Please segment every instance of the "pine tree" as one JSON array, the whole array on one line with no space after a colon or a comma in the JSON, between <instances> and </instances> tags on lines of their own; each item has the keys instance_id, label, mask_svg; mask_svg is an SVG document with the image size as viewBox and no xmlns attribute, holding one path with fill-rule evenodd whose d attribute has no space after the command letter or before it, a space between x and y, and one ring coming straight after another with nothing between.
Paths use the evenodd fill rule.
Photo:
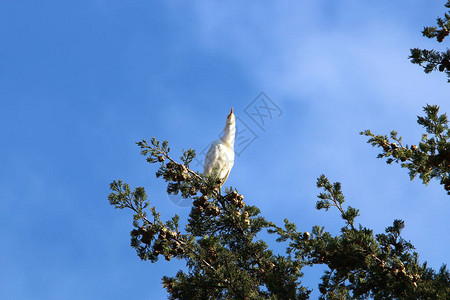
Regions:
<instances>
[{"instance_id":1,"label":"pine tree","mask_svg":"<svg viewBox=\"0 0 450 300\"><path fill-rule=\"evenodd\" d=\"M144 187L133 188L120 180L114 181L109 185L112 191L108 197L110 204L119 209L130 209L133 213L133 228L130 233L132 246L141 260L148 260L154 263L163 258L169 261L173 258L185 260L188 272L179 271L174 277L163 276L162 281L170 299L308 299L311 292L300 280L303 266L323 265L327 267L318 286L323 299L450 299L450 274L445 265L438 270L430 269L425 262L420 262L411 242L404 239L401 233L406 224L401 220L396 220L381 233L375 234L370 228L356 222L360 213L358 209L345 205L345 199L340 182L331 182L324 174L317 179L317 187L321 189L316 205L316 209L327 211L331 208L341 216L343 224L339 235L333 235L320 226L315 226L309 231L299 231L294 223L286 219L282 227L264 218L256 206L246 204L243 197L236 188L231 187L221 190L221 181L213 176L206 176L191 169L190 165L196 155L194 150L183 151L179 161L172 158L167 140L161 143L154 138L148 143L145 139L137 143L148 163L158 165L156 176L167 182L167 192L192 200L191 212L183 229L177 215L166 221L162 221L156 207L151 207ZM360 133L369 137L368 142L382 150L378 157L385 158L388 164L397 163L408 169L411 180L418 175L426 185L433 178L439 181L450 195L450 133L447 116L439 113L439 106L426 105L424 109L425 115L417 119L426 131L419 143L405 146L395 130L388 135L375 135L369 130ZM437 68L450 76L450 68L444 60L450 58L450 53L415 49L411 49L411 62L423 65L427 73ZM447 13L444 19L438 19L438 27L426 27L422 33L428 37L436 37L441 43L448 34L450 17ZM275 254L266 242L258 238L258 234L265 231L276 236L276 242L287 245L285 254ZM450 0L445 6L450 8Z\"/></svg>"},{"instance_id":2,"label":"pine tree","mask_svg":"<svg viewBox=\"0 0 450 300\"><path fill-rule=\"evenodd\" d=\"M370 137L368 142L375 146L382 148L383 152L378 155L378 158L386 158L387 164L400 163L401 167L409 169L410 180L413 180L418 174L424 184L428 184L432 178L438 179L450 196L450 145L449 141L450 135L450 131L448 127L448 120L446 114L438 115L439 111L439 107L435 105L426 105L423 109L426 115L425 117L418 117L417 122L425 128L427 134L423 134L421 141L418 145L403 145L402 141L402 137L398 137L397 131L391 131L390 138L386 135L375 135L369 130L359 133Z\"/></svg>"},{"instance_id":3,"label":"pine tree","mask_svg":"<svg viewBox=\"0 0 450 300\"><path fill-rule=\"evenodd\" d=\"M141 259L154 262L163 257L167 260L174 258L185 260L189 273L179 271L175 277L163 277L163 284L172 299L308 299L311 290L301 285L302 267L320 264L328 267L319 286L324 299L365 299L369 296L376 299L448 299L450 295L450 275L445 265L437 272L420 262L412 244L401 237L404 221L396 220L382 234L374 234L371 229L355 223L360 210L345 205L340 182L332 183L323 175L317 180L317 187L322 189L315 207L320 210L336 208L344 222L340 235L334 236L319 226L314 226L310 232L297 230L296 225L286 220L284 226L278 226L262 217L258 208L244 203L244 197L234 188L228 188L222 195L218 178L204 176L190 169L190 164L196 155L193 150L184 151L179 163L169 156L170 149L166 140L162 143L153 138L150 144L144 140L137 143L149 163L160 164L155 176L163 178L168 184L167 189L168 194L178 194L193 201L190 215L184 230L180 229L178 215L166 222L160 221L160 215L154 206L150 208L144 188L138 187L132 190L129 185L119 180L111 183L110 204L117 208L127 208L134 211L131 244ZM369 142L384 149L378 157L388 157L388 162L403 162L402 166L408 168L412 177L419 173L425 183L437 176L446 183L448 169L447 157L437 159L429 157L439 156L448 143L449 132L446 115L437 116L438 107L426 106L426 117L419 117L419 123L440 138L424 138L418 146L403 146L396 132L391 133L392 142L385 136L375 136L369 130L364 133L370 137ZM256 237L263 229L278 236L277 242L289 244L285 255L275 255L265 242Z\"/></svg>"},{"instance_id":4,"label":"pine tree","mask_svg":"<svg viewBox=\"0 0 450 300\"><path fill-rule=\"evenodd\" d=\"M445 51L429 50L417 48L413 48L409 57L412 63L417 64L423 67L425 73L430 73L433 71L438 70L445 73L449 79L447 80L450 84L450 49L447 48ZM431 38L435 38L441 44L449 34L450 28L450 11L444 14L444 18L438 17L437 20L437 26L424 27L422 33L424 37ZM450 0L448 0L444 7L450 8Z\"/></svg>"}]
</instances>

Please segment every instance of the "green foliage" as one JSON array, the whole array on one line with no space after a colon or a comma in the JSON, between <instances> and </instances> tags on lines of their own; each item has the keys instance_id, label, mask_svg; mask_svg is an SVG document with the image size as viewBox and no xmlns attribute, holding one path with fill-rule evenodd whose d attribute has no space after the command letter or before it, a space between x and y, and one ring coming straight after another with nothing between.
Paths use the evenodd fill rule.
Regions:
<instances>
[{"instance_id":1,"label":"green foliage","mask_svg":"<svg viewBox=\"0 0 450 300\"><path fill-rule=\"evenodd\" d=\"M315 207L320 210L336 207L344 221L340 235L334 236L326 231L324 227L314 226L311 231L298 231L295 224L285 220L284 228L278 226L262 217L258 208L245 203L244 198L234 187L227 188L222 196L220 189L221 182L215 178L196 173L188 167L196 153L192 150L183 151L180 164L170 157L168 143L153 139L150 146L145 140L137 143L149 163L159 163L157 177L163 178L168 183L168 193L178 193L194 202L184 230L180 229L178 215L166 222L160 221L160 216L155 207L150 207L151 221L147 217L148 200L144 188L138 187L134 191L120 180L111 183L111 193L108 198L111 205L120 209L130 209L134 212L130 243L141 259L156 262L158 257L184 259L189 272L180 271L173 277L163 276L163 284L172 299L309 299L310 290L300 284L302 266L327 265L319 287L323 299L365 299L369 297L376 299L443 299L450 295L450 278L445 266L438 272L418 263L418 256L412 244L400 236L405 223L398 219L381 234L374 235L373 231L361 225L356 226L355 221L360 211L344 204L345 200L340 182L331 183L323 174L317 179L317 187L322 189ZM276 235L276 241L287 245L285 255L275 254L258 236L263 230ZM446 118L434 116L435 123L425 118L419 122L429 130L443 134L438 125L446 122ZM437 114L437 109L427 109L431 116ZM399 142L395 132L392 137Z\"/></svg>"},{"instance_id":2,"label":"green foliage","mask_svg":"<svg viewBox=\"0 0 450 300\"><path fill-rule=\"evenodd\" d=\"M422 135L421 142L410 146L402 144L402 137L398 137L397 131L391 131L390 136L384 135L375 135L369 129L359 134L370 137L368 141L372 146L382 148L382 152L376 157L381 158L386 158L387 164L400 163L401 167L409 170L410 179L413 180L418 174L423 183L428 184L432 178L438 179L449 195L450 193L450 131L448 127L448 120L446 114L439 115L439 107L435 105L427 105L424 107L425 117L419 116L417 122L424 127L426 133Z\"/></svg>"},{"instance_id":3,"label":"green foliage","mask_svg":"<svg viewBox=\"0 0 450 300\"><path fill-rule=\"evenodd\" d=\"M130 232L131 238L131 246L136 249L139 257L143 260L150 260L153 262L157 262L160 253L168 260L173 256L177 256L182 257L187 238L179 233L178 225L179 217L176 215L170 220L164 224L160 219L160 214L156 212L155 206L149 209L153 217L152 221L147 220L147 213L143 210L148 207L147 195L143 187L138 187L132 193L128 184L123 184L121 180L113 181L110 185L111 192L108 197L110 204L117 208L122 209L126 208L130 209L134 212L133 219L133 225L135 228Z\"/></svg>"},{"instance_id":4,"label":"green foliage","mask_svg":"<svg viewBox=\"0 0 450 300\"><path fill-rule=\"evenodd\" d=\"M322 200L317 201L316 206L317 210L323 209L328 210L332 206L337 207L341 213L341 217L346 221L347 225L353 228L354 219L359 215L359 210L349 207L345 211L342 206L344 202L344 196L341 190L341 184L338 182L331 184L325 176L326 175L321 175L317 181L317 187L325 189L325 193L319 193L318 198Z\"/></svg>"},{"instance_id":5,"label":"green foliage","mask_svg":"<svg viewBox=\"0 0 450 300\"><path fill-rule=\"evenodd\" d=\"M298 232L295 225L286 220L284 229L279 228L270 232L280 234L278 241L290 241L287 253L292 253L302 263L306 265L324 264L328 267L319 286L323 299L365 299L369 297L376 299L444 299L450 295L448 272L444 266L438 274L426 268L426 264L418 264L418 254L412 251L414 247L411 243L403 239L400 234L405 222L396 219L392 226L386 227L386 233L374 235L373 231L361 225L355 228L353 223L359 211L349 208L345 209L341 206L344 202L339 183L331 184L323 174L317 181L318 186L326 191L319 194L317 205L319 209L327 209L332 206L337 207L346 223L341 229L341 235L333 236L325 231L323 227L315 226L310 234L306 232ZM436 285L437 278L443 281Z\"/></svg>"},{"instance_id":6,"label":"green foliage","mask_svg":"<svg viewBox=\"0 0 450 300\"><path fill-rule=\"evenodd\" d=\"M180 232L177 216L165 223L160 220L155 208L151 209L153 220L149 220L143 210L148 205L144 188L138 188L132 193L128 184L124 184L120 181L114 181L111 185L112 192L109 197L110 203L118 208L129 208L135 212L133 224L135 228L131 232L131 244L137 251L141 259L156 262L161 255L168 261L172 258L185 259L189 272L178 272L175 277L163 277L163 284L173 299L306 299L310 292L300 285L302 263L288 256L275 255L262 240L258 239L258 233L267 228L274 228L273 224L261 217L259 208L245 204L244 198L236 189L228 188L223 196L220 189L222 182L213 176L205 176L190 169L189 164L195 156L194 150L183 151L180 164L169 156L170 149L166 140L162 143L153 138L149 144L144 140L137 143L149 163L159 163L159 168L156 173L157 177L164 179L168 183L167 193L179 194L183 197L193 199L192 208L185 229L185 233Z\"/></svg>"},{"instance_id":7,"label":"green foliage","mask_svg":"<svg viewBox=\"0 0 450 300\"><path fill-rule=\"evenodd\" d=\"M417 48L412 48L409 58L413 64L417 64L423 67L425 73L430 73L433 71L438 70L445 73L449 79L448 78L448 82L450 82L450 51L447 47L446 51L429 50ZM450 11L445 13L443 18L438 17L436 23L437 21L437 26L424 27L422 33L424 37L431 38L435 38L441 44L449 34L450 28ZM445 3L445 7L450 8L450 2Z\"/></svg>"}]
</instances>

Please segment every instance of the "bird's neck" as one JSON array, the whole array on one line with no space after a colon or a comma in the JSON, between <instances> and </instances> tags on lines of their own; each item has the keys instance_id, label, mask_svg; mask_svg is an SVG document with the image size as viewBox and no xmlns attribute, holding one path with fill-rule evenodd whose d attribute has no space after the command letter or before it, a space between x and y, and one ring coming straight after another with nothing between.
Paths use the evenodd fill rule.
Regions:
<instances>
[{"instance_id":1,"label":"bird's neck","mask_svg":"<svg viewBox=\"0 0 450 300\"><path fill-rule=\"evenodd\" d=\"M234 147L235 139L235 133L236 129L235 126L235 122L231 123L233 124L227 124L225 127L223 131L224 133L221 139L222 139L224 143L228 145L230 147Z\"/></svg>"}]
</instances>

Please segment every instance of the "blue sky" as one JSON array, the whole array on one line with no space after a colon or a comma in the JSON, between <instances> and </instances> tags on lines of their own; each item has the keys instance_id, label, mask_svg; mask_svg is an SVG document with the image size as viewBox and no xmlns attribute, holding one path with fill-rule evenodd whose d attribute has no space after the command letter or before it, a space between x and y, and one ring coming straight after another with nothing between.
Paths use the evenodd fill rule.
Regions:
<instances>
[{"instance_id":1,"label":"blue sky","mask_svg":"<svg viewBox=\"0 0 450 300\"><path fill-rule=\"evenodd\" d=\"M445 47L422 37L419 31L444 13L443 1L377 1L373 3L342 0L339 4L326 1L226 1L172 1L168 2L96 0L88 1L7 1L0 2L0 127L1 203L0 294L6 299L165 299L167 295L160 282L162 275L174 275L183 262L141 262L129 246L130 212L114 210L107 202L108 184L116 178L146 188L152 202L166 219L176 214L186 218L190 209L177 206L165 195L165 184L154 177L155 167L146 164L134 142L151 136L169 140L174 155L188 148L201 150L219 134L231 107L258 137L237 159L228 181L246 196L246 203L258 206L269 220L279 223L286 217L297 223L300 230L310 230L314 224L325 225L327 230L337 234L342 223L336 211L319 212L314 209L317 193L314 180L324 172L331 180L342 182L347 204L360 209L360 223L380 232L397 218L406 220L405 238L413 242L422 260L437 268L448 260L450 226L448 220L449 200L443 189L435 181L426 187L417 180L410 182L406 171L376 159L376 152L357 132L368 128L383 134L395 129L412 145L422 136L415 119L426 103L441 105L442 111L450 112L448 97L449 86L443 73L427 75L407 60L410 47L441 49ZM244 110L262 91L284 112L267 122L263 130L250 119ZM315 290L320 273L314 270L305 275L304 283Z\"/></svg>"}]
</instances>

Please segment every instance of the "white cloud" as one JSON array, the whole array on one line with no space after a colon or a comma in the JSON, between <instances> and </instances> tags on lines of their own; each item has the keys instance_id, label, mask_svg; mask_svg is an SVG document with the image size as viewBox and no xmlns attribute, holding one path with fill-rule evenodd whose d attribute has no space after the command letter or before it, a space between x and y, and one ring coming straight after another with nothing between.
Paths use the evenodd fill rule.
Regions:
<instances>
[{"instance_id":1,"label":"white cloud","mask_svg":"<svg viewBox=\"0 0 450 300\"><path fill-rule=\"evenodd\" d=\"M372 100L386 106L407 109L423 105L431 91L442 89L446 85L444 76L426 76L419 67L411 64L407 59L411 47L419 46L421 25L413 27L407 22L408 17L400 14L404 9L400 4L392 11L392 7L373 4L356 4L352 1L346 1L342 4L331 8L329 3L279 1L270 4L257 2L248 3L244 6L237 2L199 1L191 12L195 17L194 31L197 31L199 41L206 51L210 51L234 58L253 79L253 84L279 98L302 99L302 101L313 101L319 94L330 99L328 101L352 101L338 97L344 93L346 98L353 96L353 103L363 103L369 94ZM445 103L444 99L438 95L432 100L436 103ZM185 6L177 6L176 9L185 9Z\"/></svg>"}]
</instances>

